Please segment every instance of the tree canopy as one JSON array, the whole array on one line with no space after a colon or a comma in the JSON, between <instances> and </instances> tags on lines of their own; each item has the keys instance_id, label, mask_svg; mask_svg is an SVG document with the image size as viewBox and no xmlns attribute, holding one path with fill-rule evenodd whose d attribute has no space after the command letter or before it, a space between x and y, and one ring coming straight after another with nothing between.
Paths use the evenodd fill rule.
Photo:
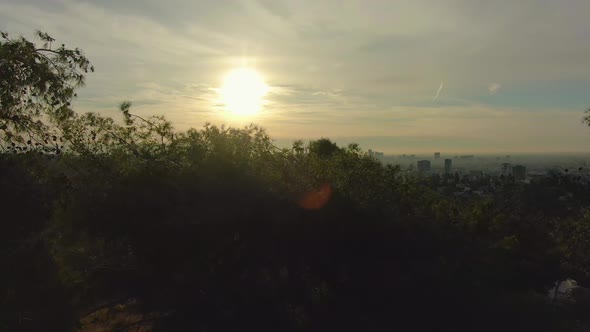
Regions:
<instances>
[{"instance_id":1,"label":"tree canopy","mask_svg":"<svg viewBox=\"0 0 590 332\"><path fill-rule=\"evenodd\" d=\"M44 140L47 133L47 121L59 124L73 116L73 111L71 105L72 99L76 96L75 89L83 85L86 73L95 71L93 67L80 49L68 49L64 44L54 48L55 39L39 30L36 34L42 44L38 45L22 37L16 38L9 37L8 33L0 32L1 39L0 44L0 128L3 140L22 143L28 139Z\"/></svg>"}]
</instances>

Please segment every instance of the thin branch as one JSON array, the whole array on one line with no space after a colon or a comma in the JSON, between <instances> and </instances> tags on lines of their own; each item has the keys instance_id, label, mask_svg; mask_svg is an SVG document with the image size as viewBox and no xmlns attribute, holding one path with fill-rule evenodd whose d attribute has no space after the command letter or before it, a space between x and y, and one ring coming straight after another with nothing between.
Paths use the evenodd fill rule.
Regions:
<instances>
[{"instance_id":1,"label":"thin branch","mask_svg":"<svg viewBox=\"0 0 590 332\"><path fill-rule=\"evenodd\" d=\"M60 52L52 49L44 48L38 48L33 51L38 52L48 52L56 54L58 54L59 56Z\"/></svg>"},{"instance_id":2,"label":"thin branch","mask_svg":"<svg viewBox=\"0 0 590 332\"><path fill-rule=\"evenodd\" d=\"M45 55L41 53L37 53L51 63L56 70L61 74L62 67L61 69L52 59ZM55 77L60 80L61 83L70 88L74 88L74 86L68 84L62 77L58 76ZM74 73L84 76L78 70L74 69L72 69ZM79 84L77 85L82 85L83 83L83 82Z\"/></svg>"},{"instance_id":3,"label":"thin branch","mask_svg":"<svg viewBox=\"0 0 590 332\"><path fill-rule=\"evenodd\" d=\"M114 133L113 132L109 132L109 134L110 134L117 139L122 143L128 146L134 153L138 158L139 156L140 158L141 154L136 147L125 140Z\"/></svg>"},{"instance_id":4,"label":"thin branch","mask_svg":"<svg viewBox=\"0 0 590 332\"><path fill-rule=\"evenodd\" d=\"M149 121L142 117L138 115L130 113L128 113L129 115L137 118L143 121L153 127L154 126L156 126L151 123L151 121Z\"/></svg>"}]
</instances>

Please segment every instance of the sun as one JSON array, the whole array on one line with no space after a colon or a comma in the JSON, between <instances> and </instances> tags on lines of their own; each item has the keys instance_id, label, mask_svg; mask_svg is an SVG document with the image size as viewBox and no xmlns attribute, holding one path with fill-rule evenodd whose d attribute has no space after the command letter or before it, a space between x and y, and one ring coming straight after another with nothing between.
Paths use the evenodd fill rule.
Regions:
<instances>
[{"instance_id":1,"label":"sun","mask_svg":"<svg viewBox=\"0 0 590 332\"><path fill-rule=\"evenodd\" d=\"M269 89L262 76L256 70L246 67L231 70L224 78L223 84L219 91L222 102L227 110L238 116L244 116L253 115L257 113L263 108L264 98Z\"/></svg>"}]
</instances>

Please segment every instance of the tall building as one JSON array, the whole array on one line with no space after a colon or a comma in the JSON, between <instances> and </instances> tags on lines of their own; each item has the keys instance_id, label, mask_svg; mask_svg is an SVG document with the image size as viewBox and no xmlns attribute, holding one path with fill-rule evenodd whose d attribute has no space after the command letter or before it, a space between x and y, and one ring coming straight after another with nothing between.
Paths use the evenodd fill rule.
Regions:
<instances>
[{"instance_id":1,"label":"tall building","mask_svg":"<svg viewBox=\"0 0 590 332\"><path fill-rule=\"evenodd\" d=\"M445 159L445 174L449 174L451 173L452 165L452 159Z\"/></svg>"},{"instance_id":2,"label":"tall building","mask_svg":"<svg viewBox=\"0 0 590 332\"><path fill-rule=\"evenodd\" d=\"M508 176L512 174L512 167L510 163L503 163L501 167L501 174L505 176Z\"/></svg>"},{"instance_id":3,"label":"tall building","mask_svg":"<svg viewBox=\"0 0 590 332\"><path fill-rule=\"evenodd\" d=\"M440 159L441 154L439 153L441 152L435 152L434 155L434 159Z\"/></svg>"},{"instance_id":4,"label":"tall building","mask_svg":"<svg viewBox=\"0 0 590 332\"><path fill-rule=\"evenodd\" d=\"M417 167L419 172L422 173L429 172L431 169L431 164L429 160L421 160L417 162Z\"/></svg>"},{"instance_id":5,"label":"tall building","mask_svg":"<svg viewBox=\"0 0 590 332\"><path fill-rule=\"evenodd\" d=\"M512 173L514 177L514 179L518 181L522 181L526 180L527 175L527 171L525 166L521 165L517 165L513 167L512 168Z\"/></svg>"}]
</instances>

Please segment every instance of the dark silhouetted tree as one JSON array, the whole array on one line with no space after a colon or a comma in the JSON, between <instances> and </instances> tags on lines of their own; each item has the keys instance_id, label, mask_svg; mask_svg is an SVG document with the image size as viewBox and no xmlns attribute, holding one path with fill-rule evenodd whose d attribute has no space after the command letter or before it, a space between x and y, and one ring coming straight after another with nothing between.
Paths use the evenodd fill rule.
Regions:
<instances>
[{"instance_id":1,"label":"dark silhouetted tree","mask_svg":"<svg viewBox=\"0 0 590 332\"><path fill-rule=\"evenodd\" d=\"M23 37L12 39L6 32L1 32L0 49L0 133L5 140L11 140L21 143L31 139L42 141L48 138L47 125L43 121L48 119L58 124L62 123L74 115L71 105L72 99L76 96L75 89L84 84L85 74L95 70L79 48L69 49L63 44L58 47L53 47L54 39L45 33L39 31L36 33L43 45L36 45Z\"/></svg>"},{"instance_id":2,"label":"dark silhouetted tree","mask_svg":"<svg viewBox=\"0 0 590 332\"><path fill-rule=\"evenodd\" d=\"M322 158L328 158L333 156L341 150L336 143L332 142L329 138L322 138L321 139L309 142L309 152L314 154Z\"/></svg>"}]
</instances>

